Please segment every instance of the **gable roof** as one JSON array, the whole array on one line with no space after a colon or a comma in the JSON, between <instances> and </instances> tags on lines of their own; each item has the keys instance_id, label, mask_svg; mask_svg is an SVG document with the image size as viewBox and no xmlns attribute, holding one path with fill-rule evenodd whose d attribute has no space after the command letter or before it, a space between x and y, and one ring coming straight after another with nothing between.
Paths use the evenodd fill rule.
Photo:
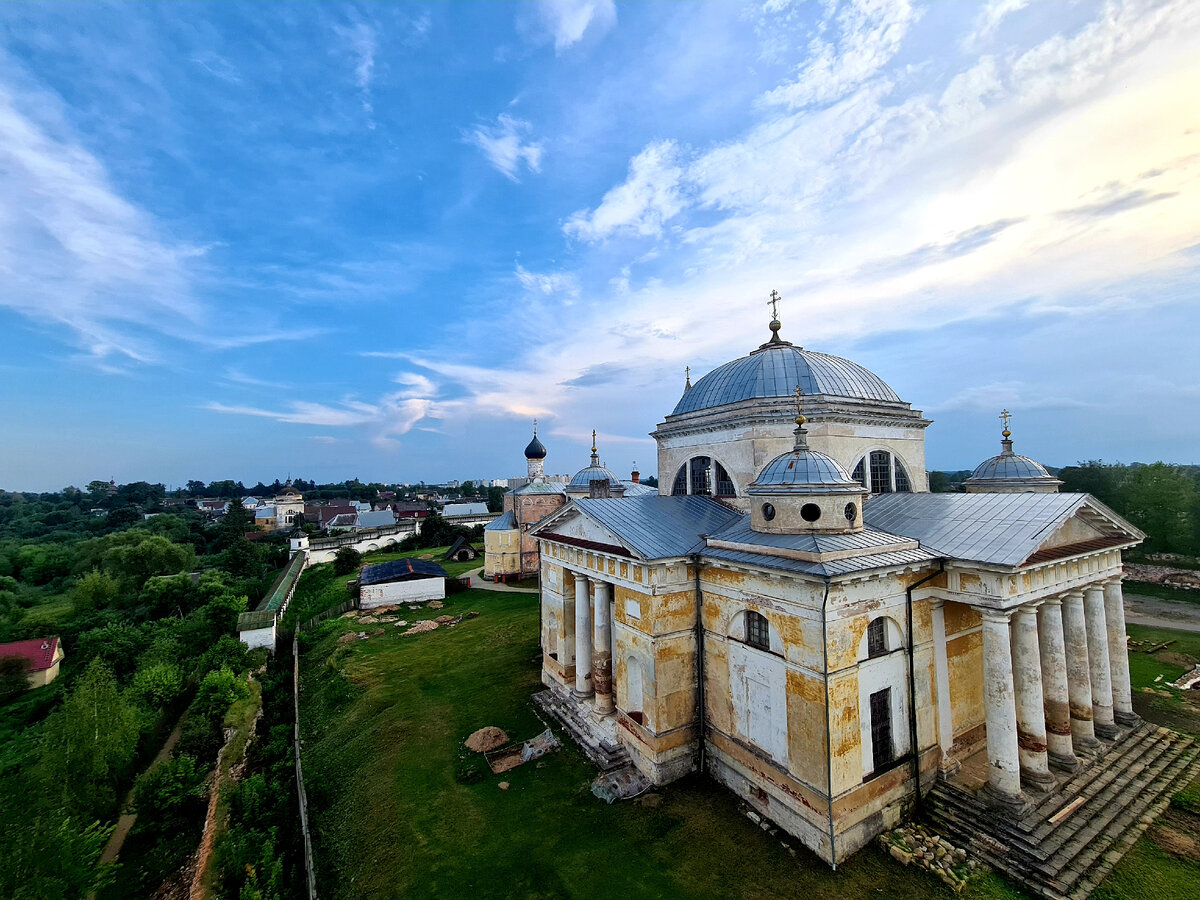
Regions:
<instances>
[{"instance_id":1,"label":"gable roof","mask_svg":"<svg viewBox=\"0 0 1200 900\"><path fill-rule=\"evenodd\" d=\"M0 644L0 658L11 657L21 658L26 661L29 672L36 672L46 670L54 664L54 660L60 642L58 637L45 638L32 639Z\"/></svg>"},{"instance_id":2,"label":"gable roof","mask_svg":"<svg viewBox=\"0 0 1200 900\"><path fill-rule=\"evenodd\" d=\"M648 496L596 499L580 497L544 519L531 532L553 540L554 523L561 521L574 511L587 517L612 532L626 546L643 559L659 559L679 557L704 549L700 536L723 528L742 515L707 497L694 495L662 496L656 494Z\"/></svg>"},{"instance_id":3,"label":"gable roof","mask_svg":"<svg viewBox=\"0 0 1200 900\"><path fill-rule=\"evenodd\" d=\"M486 503L478 502L447 504L443 509L442 513L443 517L474 515L486 515L489 513Z\"/></svg>"},{"instance_id":4,"label":"gable roof","mask_svg":"<svg viewBox=\"0 0 1200 900\"><path fill-rule=\"evenodd\" d=\"M359 579L360 586L392 581L412 577L448 577L446 571L435 561L413 558L406 558L367 566L362 569Z\"/></svg>"},{"instance_id":5,"label":"gable roof","mask_svg":"<svg viewBox=\"0 0 1200 900\"><path fill-rule=\"evenodd\" d=\"M358 527L365 528L381 527L395 525L396 521L394 513L390 510L384 510L380 511L371 511L359 512L358 517Z\"/></svg>"},{"instance_id":6,"label":"gable roof","mask_svg":"<svg viewBox=\"0 0 1200 900\"><path fill-rule=\"evenodd\" d=\"M1015 567L1052 558L1042 547L1058 526L1077 514L1104 534L1097 540L1105 547L1128 546L1142 541L1144 534L1086 493L898 493L872 496L864 505L863 514L867 527L917 539L923 548L948 558ZM1098 546L1078 547L1078 552L1102 548Z\"/></svg>"}]
</instances>

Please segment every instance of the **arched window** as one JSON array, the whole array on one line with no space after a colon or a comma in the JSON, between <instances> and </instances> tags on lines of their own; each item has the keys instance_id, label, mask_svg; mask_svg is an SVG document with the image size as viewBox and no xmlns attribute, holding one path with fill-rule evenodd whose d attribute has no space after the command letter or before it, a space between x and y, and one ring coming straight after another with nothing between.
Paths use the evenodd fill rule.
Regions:
<instances>
[{"instance_id":1,"label":"arched window","mask_svg":"<svg viewBox=\"0 0 1200 900\"><path fill-rule=\"evenodd\" d=\"M689 494L704 496L736 497L736 489L731 477L720 463L706 456L698 456L692 458L677 471L672 488L672 495L677 496ZM689 468L690 470L690 492L689 489Z\"/></svg>"},{"instance_id":2,"label":"arched window","mask_svg":"<svg viewBox=\"0 0 1200 900\"><path fill-rule=\"evenodd\" d=\"M867 639L868 658L886 655L888 651L887 640L887 622L886 618L881 617L869 622Z\"/></svg>"},{"instance_id":3,"label":"arched window","mask_svg":"<svg viewBox=\"0 0 1200 900\"><path fill-rule=\"evenodd\" d=\"M897 492L907 493L912 491L911 481L901 461L893 454L886 450L875 450L859 460L852 473L852 478L874 494Z\"/></svg>"},{"instance_id":4,"label":"arched window","mask_svg":"<svg viewBox=\"0 0 1200 900\"><path fill-rule=\"evenodd\" d=\"M769 628L766 618L762 615L754 611L747 611L745 615L746 635L746 643L758 649L768 651L770 650L770 641Z\"/></svg>"}]
</instances>

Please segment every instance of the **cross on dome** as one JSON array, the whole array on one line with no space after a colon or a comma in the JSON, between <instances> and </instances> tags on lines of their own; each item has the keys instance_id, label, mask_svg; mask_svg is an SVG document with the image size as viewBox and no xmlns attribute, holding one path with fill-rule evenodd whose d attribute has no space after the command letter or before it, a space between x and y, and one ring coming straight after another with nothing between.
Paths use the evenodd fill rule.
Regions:
<instances>
[{"instance_id":1,"label":"cross on dome","mask_svg":"<svg viewBox=\"0 0 1200 900\"><path fill-rule=\"evenodd\" d=\"M768 303L772 311L772 320L778 320L778 304L781 298L777 291L773 289L770 293L770 299Z\"/></svg>"},{"instance_id":2,"label":"cross on dome","mask_svg":"<svg viewBox=\"0 0 1200 900\"><path fill-rule=\"evenodd\" d=\"M1002 421L1004 426L1003 435L1004 438L1008 438L1012 435L1009 429L1009 421L1011 417L1011 413L1005 408L1002 411L999 417Z\"/></svg>"}]
</instances>

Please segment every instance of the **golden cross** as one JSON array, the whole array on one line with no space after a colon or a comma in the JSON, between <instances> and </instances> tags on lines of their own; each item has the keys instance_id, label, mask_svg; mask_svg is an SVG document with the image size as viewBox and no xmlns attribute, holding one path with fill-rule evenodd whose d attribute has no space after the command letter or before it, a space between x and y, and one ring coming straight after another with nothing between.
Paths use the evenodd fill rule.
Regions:
<instances>
[{"instance_id":1,"label":"golden cross","mask_svg":"<svg viewBox=\"0 0 1200 900\"><path fill-rule=\"evenodd\" d=\"M1004 435L1006 438L1009 434L1009 421L1011 417L1011 413L1007 409L1003 409L999 417L1002 421L1004 426Z\"/></svg>"},{"instance_id":2,"label":"golden cross","mask_svg":"<svg viewBox=\"0 0 1200 900\"><path fill-rule=\"evenodd\" d=\"M772 311L772 319L777 321L778 317L777 306L781 298L777 291L773 289L770 294L770 299L768 303Z\"/></svg>"},{"instance_id":3,"label":"golden cross","mask_svg":"<svg viewBox=\"0 0 1200 900\"><path fill-rule=\"evenodd\" d=\"M593 429L592 434L592 452L595 453L596 451L596 431L597 430Z\"/></svg>"},{"instance_id":4,"label":"golden cross","mask_svg":"<svg viewBox=\"0 0 1200 900\"><path fill-rule=\"evenodd\" d=\"M796 397L797 412L802 415L802 399L804 392L802 388L798 385L797 385L794 392Z\"/></svg>"}]
</instances>

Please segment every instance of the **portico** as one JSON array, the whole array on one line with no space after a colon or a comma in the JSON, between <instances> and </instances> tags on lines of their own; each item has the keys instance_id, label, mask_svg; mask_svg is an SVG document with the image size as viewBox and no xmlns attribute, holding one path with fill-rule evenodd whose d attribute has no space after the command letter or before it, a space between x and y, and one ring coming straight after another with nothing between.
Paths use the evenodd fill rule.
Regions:
<instances>
[{"instance_id":1,"label":"portico","mask_svg":"<svg viewBox=\"0 0 1200 900\"><path fill-rule=\"evenodd\" d=\"M1104 563L1119 563L1119 558L1102 554L1088 565L1087 579L1066 572L1066 589L1055 590L1055 572L1040 573L1041 588L1028 600L1018 595L1003 605L982 597L954 600L979 610L984 740L956 742L950 709L967 701L955 692L968 690L950 680L945 632L945 597L932 598L934 631L944 636L935 643L936 685L948 695L937 699L943 777L972 789L984 789L997 805L1019 814L1028 804L1028 794L1054 790L1059 780L1104 751L1139 719L1132 711L1120 573ZM985 754L986 768L981 767L977 754Z\"/></svg>"}]
</instances>

